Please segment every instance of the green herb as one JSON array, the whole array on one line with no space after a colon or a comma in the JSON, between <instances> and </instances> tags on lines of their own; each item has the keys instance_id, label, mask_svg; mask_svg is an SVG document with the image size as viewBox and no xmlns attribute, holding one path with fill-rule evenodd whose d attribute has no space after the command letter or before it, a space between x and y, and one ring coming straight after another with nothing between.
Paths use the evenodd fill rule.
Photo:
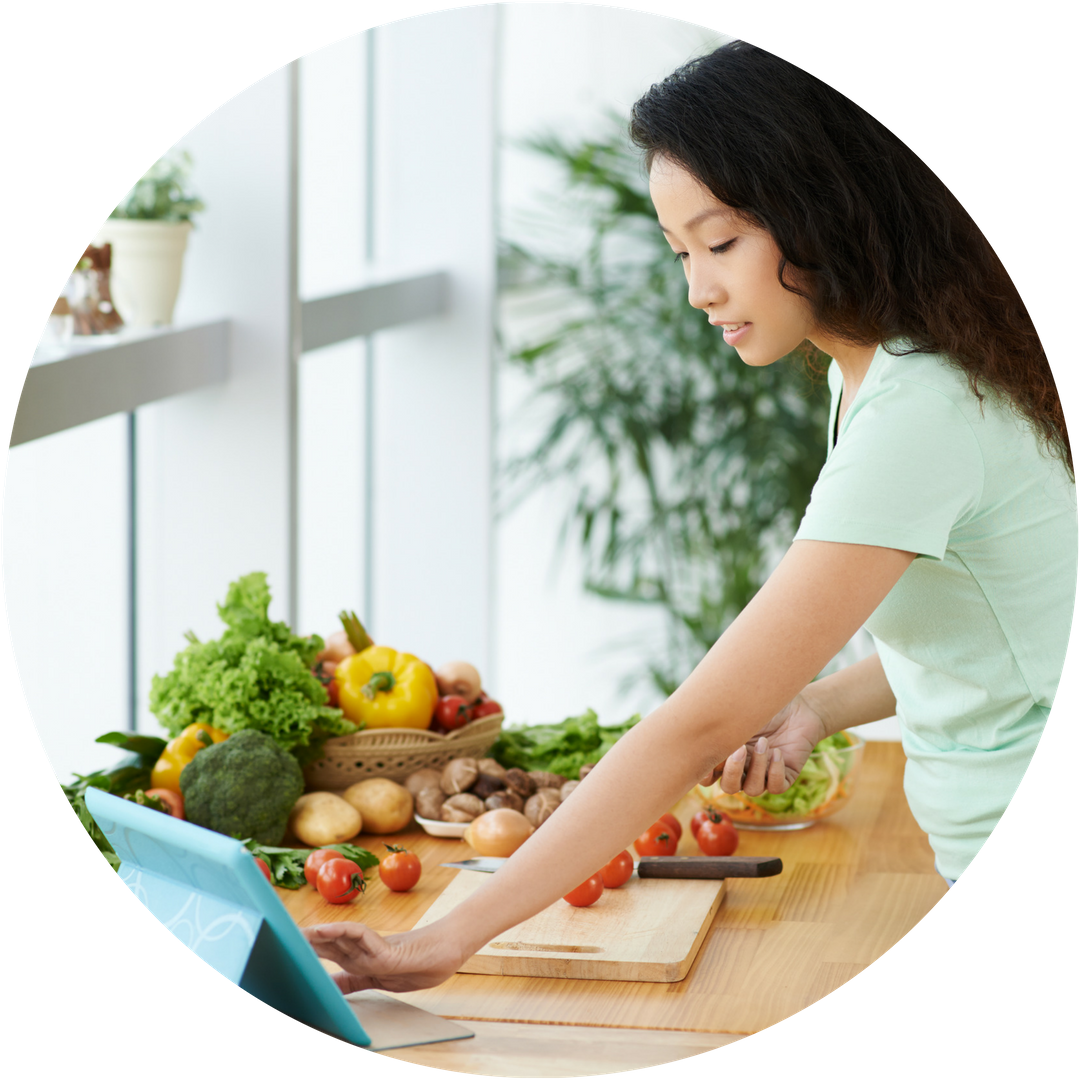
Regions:
<instances>
[{"instance_id":1,"label":"green herb","mask_svg":"<svg viewBox=\"0 0 1080 1080\"><path fill-rule=\"evenodd\" d=\"M589 708L583 715L569 717L558 724L504 729L490 752L491 756L506 768L546 771L576 779L582 765L597 762L620 737L641 719L638 713L620 725L600 726L596 712Z\"/></svg>"},{"instance_id":2,"label":"green herb","mask_svg":"<svg viewBox=\"0 0 1080 1080\"><path fill-rule=\"evenodd\" d=\"M174 738L190 723L203 722L232 734L249 728L264 732L304 764L319 756L325 738L355 732L358 726L345 719L340 709L329 707L326 689L310 670L324 643L319 636L299 637L284 623L269 620L270 591L264 573L251 573L232 583L218 613L227 628L219 639L202 643L191 631L186 635L190 644L176 655L173 670L164 676L153 676L149 708Z\"/></svg>"},{"instance_id":3,"label":"green herb","mask_svg":"<svg viewBox=\"0 0 1080 1080\"><path fill-rule=\"evenodd\" d=\"M126 732L111 732L99 737L96 742L112 745L128 752L129 756L108 770L99 770L87 775L75 774L75 782L61 787L73 810L97 847L116 871L119 867L120 860L85 805L85 791L91 786L121 797L131 797L138 801L138 794L149 788L152 767L166 744L165 739Z\"/></svg>"},{"instance_id":4,"label":"green herb","mask_svg":"<svg viewBox=\"0 0 1080 1080\"><path fill-rule=\"evenodd\" d=\"M161 158L135 185L111 214L111 218L147 220L170 222L189 222L194 214L205 208L203 203L188 187L192 163L190 154L184 151Z\"/></svg>"},{"instance_id":5,"label":"green herb","mask_svg":"<svg viewBox=\"0 0 1080 1080\"><path fill-rule=\"evenodd\" d=\"M267 846L259 844L251 839L243 841L246 848L254 855L263 859L269 867L273 884L288 889L296 889L305 884L304 864L313 849L301 849ZM354 862L364 871L379 865L379 858L368 850L351 844L344 843L325 846Z\"/></svg>"}]
</instances>

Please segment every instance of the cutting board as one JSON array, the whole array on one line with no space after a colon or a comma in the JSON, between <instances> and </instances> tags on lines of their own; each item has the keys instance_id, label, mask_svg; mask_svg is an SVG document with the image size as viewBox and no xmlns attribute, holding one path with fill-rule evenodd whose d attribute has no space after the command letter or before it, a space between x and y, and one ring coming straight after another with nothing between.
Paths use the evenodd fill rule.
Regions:
<instances>
[{"instance_id":1,"label":"cutting board","mask_svg":"<svg viewBox=\"0 0 1080 1080\"><path fill-rule=\"evenodd\" d=\"M621 888L607 890L592 907L575 908L561 899L535 916L505 932L465 962L459 971L464 973L651 982L677 982L685 977L722 901L724 880L639 879L635 873ZM489 874L461 870L419 921L417 927L432 923L449 912L488 880Z\"/></svg>"}]
</instances>

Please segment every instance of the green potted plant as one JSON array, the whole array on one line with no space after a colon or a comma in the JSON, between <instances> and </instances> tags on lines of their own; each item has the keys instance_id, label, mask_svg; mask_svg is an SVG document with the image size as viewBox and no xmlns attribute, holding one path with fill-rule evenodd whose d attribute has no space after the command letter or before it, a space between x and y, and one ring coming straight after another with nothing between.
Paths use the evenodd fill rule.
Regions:
<instances>
[{"instance_id":1,"label":"green potted plant","mask_svg":"<svg viewBox=\"0 0 1080 1080\"><path fill-rule=\"evenodd\" d=\"M95 244L109 243L112 248L111 288L113 301L126 324L135 328L170 325L180 286L184 256L194 214L204 209L204 203L189 190L191 159L187 151L168 155L157 162L136 184L112 213L98 234Z\"/></svg>"},{"instance_id":2,"label":"green potted plant","mask_svg":"<svg viewBox=\"0 0 1080 1080\"><path fill-rule=\"evenodd\" d=\"M687 304L686 282L657 224L639 155L628 143L625 118L613 117L610 137L572 142L553 135L525 144L559 167L567 181L549 209L520 222L514 233L536 240L501 240L502 343L506 362L528 374L534 392L524 410L539 407L543 420L532 444L501 462L500 511L505 513L542 484L553 482L570 488L563 537L576 535L584 559L585 591L614 602L651 605L664 611L670 635L666 655L645 644L640 655L627 657L628 681L644 680L669 695L755 594L795 532L824 459L828 403L823 357L809 346L767 369L749 369L704 316ZM517 432L537 428L514 417L507 426Z\"/></svg>"}]
</instances>

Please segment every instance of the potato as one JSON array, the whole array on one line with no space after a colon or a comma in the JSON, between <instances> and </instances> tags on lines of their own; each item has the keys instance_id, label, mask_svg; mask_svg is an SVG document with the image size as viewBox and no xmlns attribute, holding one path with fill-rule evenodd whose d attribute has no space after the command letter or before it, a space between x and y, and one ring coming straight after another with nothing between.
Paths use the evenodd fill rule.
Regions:
<instances>
[{"instance_id":1,"label":"potato","mask_svg":"<svg viewBox=\"0 0 1080 1080\"><path fill-rule=\"evenodd\" d=\"M414 809L413 795L403 786L387 778L373 778L353 784L343 792L343 798L353 806L363 818L365 832L380 835L400 832L411 821Z\"/></svg>"},{"instance_id":2,"label":"potato","mask_svg":"<svg viewBox=\"0 0 1080 1080\"><path fill-rule=\"evenodd\" d=\"M329 792L312 792L299 797L289 817L288 827L294 836L309 847L320 847L346 841L357 835L362 830L363 820L361 813L342 797Z\"/></svg>"}]
</instances>

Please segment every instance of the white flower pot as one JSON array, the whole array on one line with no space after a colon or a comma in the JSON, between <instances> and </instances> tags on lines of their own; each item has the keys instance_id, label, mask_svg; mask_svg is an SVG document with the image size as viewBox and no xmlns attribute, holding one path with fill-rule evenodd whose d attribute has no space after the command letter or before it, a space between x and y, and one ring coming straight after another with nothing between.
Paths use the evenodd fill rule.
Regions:
<instances>
[{"instance_id":1,"label":"white flower pot","mask_svg":"<svg viewBox=\"0 0 1080 1080\"><path fill-rule=\"evenodd\" d=\"M108 219L95 238L95 245L110 243L112 247L110 282L112 300L127 326L144 328L171 324L181 280L184 253L192 226L189 222L167 222L126 219Z\"/></svg>"}]
</instances>

